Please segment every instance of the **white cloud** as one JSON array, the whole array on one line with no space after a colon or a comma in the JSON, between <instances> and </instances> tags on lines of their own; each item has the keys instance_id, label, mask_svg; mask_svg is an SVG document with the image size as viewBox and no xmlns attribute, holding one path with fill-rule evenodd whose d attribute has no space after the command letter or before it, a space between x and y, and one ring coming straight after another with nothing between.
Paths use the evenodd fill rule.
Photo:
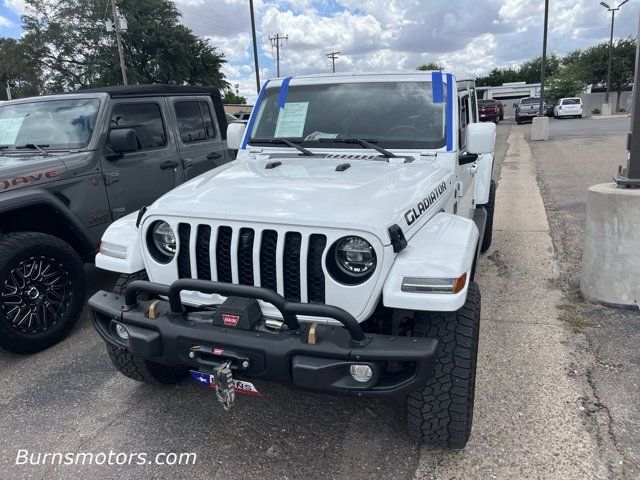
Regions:
<instances>
[{"instance_id":1,"label":"white cloud","mask_svg":"<svg viewBox=\"0 0 640 480\"><path fill-rule=\"evenodd\" d=\"M14 24L15 23L5 17L0 15L0 26L9 27L13 26Z\"/></svg>"},{"instance_id":2,"label":"white cloud","mask_svg":"<svg viewBox=\"0 0 640 480\"><path fill-rule=\"evenodd\" d=\"M25 7L25 1L23 0L4 0L3 3L6 7L15 12L16 14L21 15L24 13Z\"/></svg>"}]
</instances>

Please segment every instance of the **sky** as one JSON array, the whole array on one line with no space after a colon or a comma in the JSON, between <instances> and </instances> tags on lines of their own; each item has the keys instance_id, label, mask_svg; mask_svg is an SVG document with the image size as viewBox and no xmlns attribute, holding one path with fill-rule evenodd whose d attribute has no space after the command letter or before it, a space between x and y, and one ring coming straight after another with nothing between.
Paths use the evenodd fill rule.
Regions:
<instances>
[{"instance_id":1,"label":"sky","mask_svg":"<svg viewBox=\"0 0 640 480\"><path fill-rule=\"evenodd\" d=\"M483 74L496 67L516 66L523 61L541 54L542 46L543 0L254 0L255 7L261 80L276 77L275 52L268 37L277 34L289 36L281 52L281 76L331 72L331 62L325 55L331 51L341 51L336 63L336 71L387 71L412 70L422 63L434 61L455 72L470 74ZM195 34L205 37L224 54L228 62L224 68L227 80L252 102L256 96L248 0L175 0L184 22ZM561 55L576 49L583 49L608 39L611 16L598 0L550 0L548 50ZM20 36L20 14L24 8L24 0L0 0L0 36ZM616 13L615 37L637 36L640 0L631 0ZM615 7L619 1L606 2Z\"/></svg>"}]
</instances>

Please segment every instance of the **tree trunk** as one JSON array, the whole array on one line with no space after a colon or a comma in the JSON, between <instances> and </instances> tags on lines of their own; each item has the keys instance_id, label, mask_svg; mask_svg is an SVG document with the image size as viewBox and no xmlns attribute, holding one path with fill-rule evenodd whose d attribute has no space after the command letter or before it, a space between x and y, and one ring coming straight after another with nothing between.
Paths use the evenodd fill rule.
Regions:
<instances>
[{"instance_id":1,"label":"tree trunk","mask_svg":"<svg viewBox=\"0 0 640 480\"><path fill-rule=\"evenodd\" d=\"M620 100L622 91L622 87L618 87L617 92L616 103L615 112L618 112L620 108Z\"/></svg>"}]
</instances>

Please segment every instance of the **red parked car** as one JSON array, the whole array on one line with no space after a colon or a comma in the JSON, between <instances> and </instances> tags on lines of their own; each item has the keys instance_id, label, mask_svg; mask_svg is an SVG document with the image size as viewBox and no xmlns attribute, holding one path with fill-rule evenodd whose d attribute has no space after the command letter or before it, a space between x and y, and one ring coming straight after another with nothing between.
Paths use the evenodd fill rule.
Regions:
<instances>
[{"instance_id":1,"label":"red parked car","mask_svg":"<svg viewBox=\"0 0 640 480\"><path fill-rule=\"evenodd\" d=\"M485 100L479 100L478 103L480 118L481 121L492 121L497 124L501 120L504 118L503 108L501 104L495 100L491 99L487 99Z\"/></svg>"}]
</instances>

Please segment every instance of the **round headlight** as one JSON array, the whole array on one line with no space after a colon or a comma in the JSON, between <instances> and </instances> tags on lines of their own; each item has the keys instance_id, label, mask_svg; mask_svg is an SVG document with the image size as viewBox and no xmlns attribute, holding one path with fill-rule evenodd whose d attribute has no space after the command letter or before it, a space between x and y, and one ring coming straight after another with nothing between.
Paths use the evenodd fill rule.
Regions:
<instances>
[{"instance_id":1,"label":"round headlight","mask_svg":"<svg viewBox=\"0 0 640 480\"><path fill-rule=\"evenodd\" d=\"M329 271L334 279L342 283L354 285L366 281L374 272L376 265L376 255L373 246L366 240L360 237L354 236L349 236L341 239L333 244L327 257L327 266Z\"/></svg>"},{"instance_id":2,"label":"round headlight","mask_svg":"<svg viewBox=\"0 0 640 480\"><path fill-rule=\"evenodd\" d=\"M176 252L176 240L175 233L167 222L161 221L155 221L148 230L148 244L149 250L156 261L163 263L167 263L172 260Z\"/></svg>"}]
</instances>

